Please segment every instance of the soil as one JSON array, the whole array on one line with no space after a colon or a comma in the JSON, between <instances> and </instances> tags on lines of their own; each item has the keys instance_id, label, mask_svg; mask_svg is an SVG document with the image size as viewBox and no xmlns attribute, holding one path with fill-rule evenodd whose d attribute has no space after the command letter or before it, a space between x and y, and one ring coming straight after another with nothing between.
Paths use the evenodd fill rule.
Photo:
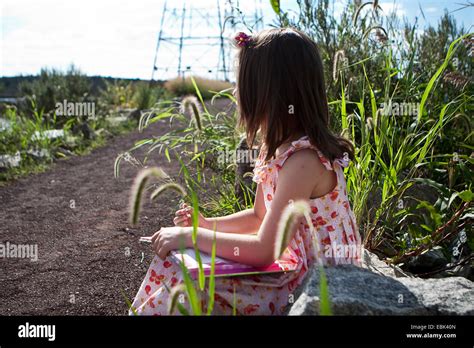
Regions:
<instances>
[{"instance_id":1,"label":"soil","mask_svg":"<svg viewBox=\"0 0 474 348\"><path fill-rule=\"evenodd\" d=\"M15 258L0 258L0 315L125 315L128 309L125 298L132 299L138 290L153 255L149 245L139 243L139 237L154 234L160 227L171 225L174 212L177 207L179 198L174 193L166 193L163 199L167 204L152 203L145 198L138 226L132 228L128 221L128 208L129 194L132 182L139 169L126 162L122 162L119 179L114 179L114 162L117 155L133 146L136 141L162 134L168 130L167 122L153 124L141 133L137 131L113 138L103 147L94 150L86 156L74 157L56 162L47 172L33 175L10 183L0 189L0 243L31 244L38 246L38 260ZM155 150L148 161L147 166L159 165L172 177L178 173L178 162L169 162ZM137 152L139 159L145 153L144 149Z\"/></svg>"}]
</instances>

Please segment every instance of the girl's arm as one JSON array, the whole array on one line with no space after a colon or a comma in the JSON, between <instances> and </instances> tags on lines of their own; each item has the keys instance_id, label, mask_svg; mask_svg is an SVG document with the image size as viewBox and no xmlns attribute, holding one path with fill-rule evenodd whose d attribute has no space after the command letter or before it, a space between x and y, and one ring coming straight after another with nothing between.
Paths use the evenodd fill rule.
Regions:
<instances>
[{"instance_id":1,"label":"girl's arm","mask_svg":"<svg viewBox=\"0 0 474 348\"><path fill-rule=\"evenodd\" d=\"M252 266L264 266L272 263L275 259L274 251L278 226L283 211L291 201L302 200L308 200L317 183L318 177L326 170L312 150L300 150L288 159L279 173L277 188L272 200L271 208L265 215L261 225L256 235L240 235L216 232L216 254L221 257ZM200 228L198 232L197 243L199 249L207 253L211 253L214 231ZM298 224L295 224L290 240L296 231ZM188 237L187 245L192 247L192 240Z\"/></svg>"},{"instance_id":2,"label":"girl's arm","mask_svg":"<svg viewBox=\"0 0 474 348\"><path fill-rule=\"evenodd\" d=\"M257 233L259 229L266 212L261 185L259 184L257 188L254 207L226 216L213 218L205 218L205 223L203 227L210 230L215 230L221 232L240 234L253 234Z\"/></svg>"},{"instance_id":3,"label":"girl's arm","mask_svg":"<svg viewBox=\"0 0 474 348\"><path fill-rule=\"evenodd\" d=\"M306 200L311 197L311 193L317 184L317 180L325 169L317 157L311 150L300 150L288 159L279 173L278 184L272 202L271 209L266 212L257 234L253 235L229 233L216 232L216 255L237 262L254 266L264 266L272 263L275 259L274 251L276 240L276 234L280 218L284 209L288 204L290 200ZM180 233L174 228L161 230L153 236L155 250L160 257L164 258L170 250L179 248L179 243L183 235L186 247L192 247L191 227L187 227ZM203 228L198 228L197 245L200 250L210 254L212 250L214 231ZM298 224L295 224L290 240L295 232Z\"/></svg>"},{"instance_id":4,"label":"girl's arm","mask_svg":"<svg viewBox=\"0 0 474 348\"><path fill-rule=\"evenodd\" d=\"M200 215L199 222L199 226L206 229L219 231L225 233L248 234L255 234L259 229L266 212L266 209L264 203L262 189L260 185L258 185L254 204L254 208L247 209L227 216L212 218L206 218ZM174 221L176 225L185 226L192 226L192 221L191 219L192 207L185 207L177 212Z\"/></svg>"}]
</instances>

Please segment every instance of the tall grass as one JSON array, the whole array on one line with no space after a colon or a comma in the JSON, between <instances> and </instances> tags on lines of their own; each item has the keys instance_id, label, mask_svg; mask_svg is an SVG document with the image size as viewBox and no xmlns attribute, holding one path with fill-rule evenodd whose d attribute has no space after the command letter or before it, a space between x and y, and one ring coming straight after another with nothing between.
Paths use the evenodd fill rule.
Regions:
<instances>
[{"instance_id":1,"label":"tall grass","mask_svg":"<svg viewBox=\"0 0 474 348\"><path fill-rule=\"evenodd\" d=\"M143 147L147 147L147 156L155 151L164 155L167 160L171 162L171 157L178 153L186 162L186 168L192 168L195 190L200 191L204 186L211 187L210 193L211 197L201 208L210 216L225 215L253 206L254 187L243 187L243 201L235 192L234 187L229 186L230 181L235 184L237 179L235 171L236 165L235 160L227 162L221 160L222 154L234 152L244 132L237 127L237 117L235 111L229 112L210 112L207 106L197 82L194 78L189 78L194 89L194 96L188 95L180 102L175 103L164 101L156 105L150 111L144 112L139 122L139 129L142 130L152 123L168 121L173 127L163 135L137 142L133 148L117 157L115 163L115 172L118 176L120 166L125 156L129 157L137 150ZM214 97L220 97L235 102L235 98L226 90L214 93ZM206 173L210 170L219 174L208 177Z\"/></svg>"},{"instance_id":2,"label":"tall grass","mask_svg":"<svg viewBox=\"0 0 474 348\"><path fill-rule=\"evenodd\" d=\"M181 314L203 315L203 311L202 304L200 299L204 292L206 283L204 273L200 252L197 246L197 236L198 226L199 206L196 193L193 189L192 180L187 177L188 193L185 188L178 184L168 182L161 185L151 194L151 199L157 199L161 193L167 190L174 190L178 192L186 198L191 200L193 209L192 222L193 229L192 238L196 259L199 265L198 276L198 287L197 289L187 269L184 265L184 258L180 264L184 284L180 284L173 288L168 290L170 294L169 313L172 314L177 307ZM160 180L170 177L165 174L161 168L153 167L141 171L136 177L131 191L130 200L130 220L134 225L138 220L142 198L146 185L150 178L154 177ZM209 278L208 293L209 298L208 302L207 315L211 315L214 304L215 280L216 237L214 236L211 255L212 259L211 264L211 270ZM190 307L191 313L177 302L177 296L185 291ZM186 169L183 163L182 168L188 176ZM182 254L184 252L183 246L181 247Z\"/></svg>"},{"instance_id":3,"label":"tall grass","mask_svg":"<svg viewBox=\"0 0 474 348\"><path fill-rule=\"evenodd\" d=\"M441 136L445 127L453 120L463 102L463 98L457 98L444 104L438 112L438 119L433 118L433 113L427 114L425 107L426 103L436 83L461 42L467 35L452 41L444 62L428 83L417 106L417 115L406 117L386 114L386 110L380 108L371 83L365 73L367 94L368 93L370 116L367 115L364 95L357 103L346 100L342 90L342 98L334 103L340 103L342 123L350 137L356 144L356 159L346 171L348 191L350 192L358 221L366 221L365 230L365 242L369 248L377 249L382 243L386 243L397 236L391 234L390 217L400 215L399 200L407 201L405 192L417 182L413 180L423 168L429 166L433 159L430 152L436 142ZM386 82L384 104L390 108L397 97L391 92L390 78L393 68L387 55L386 68ZM347 104L354 104L357 108L349 119L346 115ZM371 206L375 195L379 201L377 206ZM400 245L391 244L392 250L397 250Z\"/></svg>"},{"instance_id":4,"label":"tall grass","mask_svg":"<svg viewBox=\"0 0 474 348\"><path fill-rule=\"evenodd\" d=\"M467 168L472 168L473 139L471 110L473 85L467 77L472 74L472 49L473 35L458 27L453 17L447 13L441 18L437 28L430 26L421 31L417 23L402 22L393 14L384 13L376 1L346 2L340 18L334 17L328 0L298 1L299 11L292 13L278 13L277 25L297 27L312 36L318 44L324 63L330 108L333 128L352 140L355 145L356 159L345 172L350 199L364 238L366 247L397 262L405 261L407 256L441 243L447 254L451 253L451 243L462 230L470 231L465 222L472 213L472 204L458 196L468 197L472 189L472 176ZM415 112L390 115L385 112L402 103L415 105ZM432 201L430 186L438 193L437 201ZM438 186L446 186L447 191L440 191Z\"/></svg>"}]
</instances>

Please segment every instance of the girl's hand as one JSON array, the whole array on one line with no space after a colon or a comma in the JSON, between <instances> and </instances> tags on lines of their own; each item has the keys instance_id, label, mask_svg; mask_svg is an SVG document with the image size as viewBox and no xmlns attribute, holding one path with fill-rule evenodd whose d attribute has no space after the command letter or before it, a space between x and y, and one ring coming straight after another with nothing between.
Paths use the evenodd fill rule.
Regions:
<instances>
[{"instance_id":1,"label":"girl's hand","mask_svg":"<svg viewBox=\"0 0 474 348\"><path fill-rule=\"evenodd\" d=\"M192 216L193 208L188 206L186 203L183 203L180 208L182 208L180 210L176 211L174 220L173 221L176 226L187 227L193 226L192 225ZM208 228L209 224L206 218L200 213L198 215L198 225L199 227Z\"/></svg>"},{"instance_id":2,"label":"girl's hand","mask_svg":"<svg viewBox=\"0 0 474 348\"><path fill-rule=\"evenodd\" d=\"M165 259L168 254L171 250L176 250L181 248L182 245L185 249L188 245L188 241L191 236L190 229L183 228L179 227L165 227L167 228L162 228L154 234L151 238L153 248L155 252L161 259Z\"/></svg>"}]
</instances>

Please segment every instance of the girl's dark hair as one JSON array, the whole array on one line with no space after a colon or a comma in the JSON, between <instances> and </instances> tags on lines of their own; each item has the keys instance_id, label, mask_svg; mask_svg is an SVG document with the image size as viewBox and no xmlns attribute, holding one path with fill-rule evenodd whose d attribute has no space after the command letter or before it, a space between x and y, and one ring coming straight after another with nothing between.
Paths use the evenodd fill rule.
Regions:
<instances>
[{"instance_id":1,"label":"girl's dark hair","mask_svg":"<svg viewBox=\"0 0 474 348\"><path fill-rule=\"evenodd\" d=\"M249 43L239 49L236 94L240 117L240 124L245 127L249 147L254 144L258 130L262 129L263 142L267 150L266 161L273 157L278 147L298 133L307 135L310 141L330 160L344 156L345 151L353 159L354 148L350 141L331 132L329 128L328 104L326 95L322 62L315 42L302 32L292 28L282 28L265 30L251 36Z\"/></svg>"}]
</instances>

